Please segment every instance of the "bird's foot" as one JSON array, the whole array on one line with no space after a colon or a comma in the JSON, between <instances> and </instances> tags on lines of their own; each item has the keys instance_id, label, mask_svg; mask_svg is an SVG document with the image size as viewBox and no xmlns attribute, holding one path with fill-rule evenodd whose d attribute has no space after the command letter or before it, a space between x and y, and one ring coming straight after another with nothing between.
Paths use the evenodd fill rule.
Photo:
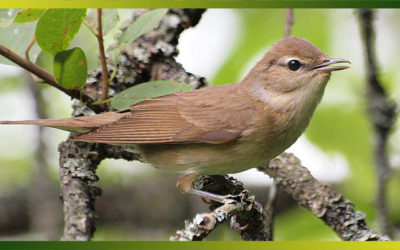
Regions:
<instances>
[{"instance_id":1,"label":"bird's foot","mask_svg":"<svg viewBox=\"0 0 400 250\"><path fill-rule=\"evenodd\" d=\"M201 190L193 189L192 190L190 193L192 194L201 196L203 198L213 200L218 202L223 203L224 200L228 198L225 196L216 194Z\"/></svg>"},{"instance_id":2,"label":"bird's foot","mask_svg":"<svg viewBox=\"0 0 400 250\"><path fill-rule=\"evenodd\" d=\"M200 175L195 173L192 173L188 174L182 174L180 175L176 184L177 188L183 193L191 193L193 189L193 185L199 176Z\"/></svg>"},{"instance_id":3,"label":"bird's foot","mask_svg":"<svg viewBox=\"0 0 400 250\"><path fill-rule=\"evenodd\" d=\"M207 200L206 198L202 197L201 198L201 199L205 204L210 205L211 204L211 200Z\"/></svg>"},{"instance_id":4,"label":"bird's foot","mask_svg":"<svg viewBox=\"0 0 400 250\"><path fill-rule=\"evenodd\" d=\"M188 174L183 174L179 176L176 186L183 193L192 194L200 196L202 200L209 204L210 204L211 200L223 203L224 200L230 198L227 196L221 195L210 192L197 189L193 187L195 183L200 175L195 173L192 173ZM210 201L206 201L206 199L210 200Z\"/></svg>"}]
</instances>

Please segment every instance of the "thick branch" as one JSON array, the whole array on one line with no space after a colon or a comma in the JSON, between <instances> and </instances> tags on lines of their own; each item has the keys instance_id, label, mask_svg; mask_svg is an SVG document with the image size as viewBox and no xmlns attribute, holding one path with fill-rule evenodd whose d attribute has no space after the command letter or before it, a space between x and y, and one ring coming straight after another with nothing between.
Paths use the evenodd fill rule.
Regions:
<instances>
[{"instance_id":1,"label":"thick branch","mask_svg":"<svg viewBox=\"0 0 400 250\"><path fill-rule=\"evenodd\" d=\"M213 201L210 202L210 207L211 213L201 214L196 215L191 222L185 220L185 229L177 231L177 236L171 237L171 240L187 241L195 241L202 240L208 236L216 227L226 221L230 221L230 226L241 235L244 240L259 241L271 240L269 218L270 217L259 202L255 201L255 197L249 195L249 191L244 189L242 184L232 177L217 175L219 176L204 176L195 183L195 188L201 190L226 195L223 204Z\"/></svg>"},{"instance_id":2,"label":"thick branch","mask_svg":"<svg viewBox=\"0 0 400 250\"><path fill-rule=\"evenodd\" d=\"M372 231L366 224L364 219L365 215L358 211L354 210L354 206L340 194L333 191L326 185L322 184L315 179L306 168L302 166L298 158L292 154L284 153L269 162L269 163L259 167L259 170L274 178L278 185L291 195L298 203L306 208L332 228L343 240L358 241L373 241L390 240L387 236L378 234Z\"/></svg>"},{"instance_id":3,"label":"thick branch","mask_svg":"<svg viewBox=\"0 0 400 250\"><path fill-rule=\"evenodd\" d=\"M185 229L177 231L177 235L171 238L170 240L181 241L198 241L203 239L207 237L216 227L234 216L238 213L246 210L250 210L254 205L254 196L250 196L247 190L237 195L227 196L223 203L223 205L218 207L210 213L204 214L199 214L190 222L185 220Z\"/></svg>"},{"instance_id":4,"label":"thick branch","mask_svg":"<svg viewBox=\"0 0 400 250\"><path fill-rule=\"evenodd\" d=\"M240 234L243 240L252 241L268 241L272 240L272 231L271 216L268 211L263 209L262 205L258 202L254 200L254 205L248 209L242 210L230 217L230 224L233 229ZM221 195L238 195L244 191L249 192L243 186L243 184L232 177L220 175L216 175L214 176L204 176L197 181L194 186L197 189ZM217 202L211 201L209 209L213 210L222 204Z\"/></svg>"},{"instance_id":5,"label":"thick branch","mask_svg":"<svg viewBox=\"0 0 400 250\"><path fill-rule=\"evenodd\" d=\"M80 92L79 90L67 89L64 88L57 83L54 78L51 74L35 64L24 58L16 54L4 46L0 45L0 54L2 55L11 61L15 63L31 73L42 79L46 83L58 89L73 98L86 102L88 106L92 109L97 112L102 110L98 107L90 105L93 101L90 97L85 94Z\"/></svg>"},{"instance_id":6,"label":"thick branch","mask_svg":"<svg viewBox=\"0 0 400 250\"><path fill-rule=\"evenodd\" d=\"M63 202L64 220L64 234L61 240L71 240L86 241L91 239L95 230L94 224L95 220L94 203L96 196L100 195L101 190L92 184L99 180L95 172L101 158L95 149L95 144L86 143L65 142L59 145L60 159L60 169L61 197Z\"/></svg>"},{"instance_id":7,"label":"thick branch","mask_svg":"<svg viewBox=\"0 0 400 250\"><path fill-rule=\"evenodd\" d=\"M388 100L386 92L379 80L378 66L376 60L374 43L375 41L375 34L373 24L374 14L372 10L368 9L359 10L359 16L365 52L367 77L367 96L368 112L374 128L375 142L375 161L378 179L378 186L376 196L376 201L378 209L378 218L380 227L382 232L391 236L393 235L393 229L389 219L386 201L386 184L391 171L387 157L387 140L390 132L394 124L396 113L396 105Z\"/></svg>"}]
</instances>

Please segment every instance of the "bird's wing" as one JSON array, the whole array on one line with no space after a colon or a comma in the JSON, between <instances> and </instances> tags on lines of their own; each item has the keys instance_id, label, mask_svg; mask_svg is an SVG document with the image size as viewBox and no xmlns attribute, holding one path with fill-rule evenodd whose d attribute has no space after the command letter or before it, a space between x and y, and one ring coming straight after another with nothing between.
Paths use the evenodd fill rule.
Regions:
<instances>
[{"instance_id":1,"label":"bird's wing","mask_svg":"<svg viewBox=\"0 0 400 250\"><path fill-rule=\"evenodd\" d=\"M130 114L113 123L95 130L91 132L74 137L72 140L116 144L140 144L163 143L204 143L219 144L228 142L237 139L242 135L245 125L232 118L232 112L238 112L234 117L243 111L243 107L239 105L235 106L236 100L230 100L226 99L228 92L237 91L237 86L230 87L224 86L223 88L219 87L208 88L196 91L174 94L153 99L135 105L130 108ZM239 99L238 95L233 92L233 99Z\"/></svg>"}]
</instances>

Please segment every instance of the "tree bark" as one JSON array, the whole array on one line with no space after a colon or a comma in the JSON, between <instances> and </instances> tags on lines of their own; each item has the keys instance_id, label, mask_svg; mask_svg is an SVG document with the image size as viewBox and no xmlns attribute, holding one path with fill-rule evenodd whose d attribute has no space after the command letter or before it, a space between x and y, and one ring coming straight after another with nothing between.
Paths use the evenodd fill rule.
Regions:
<instances>
[{"instance_id":1,"label":"tree bark","mask_svg":"<svg viewBox=\"0 0 400 250\"><path fill-rule=\"evenodd\" d=\"M390 240L387 236L375 233L372 229L368 228L364 220L365 216L361 211L354 210L354 205L343 197L342 195L334 191L326 185L322 184L312 176L308 169L302 166L298 158L291 154L284 153L269 162L269 163L259 167L260 171L264 172L273 178L277 182L279 186L292 196L300 205L306 208L332 228L342 240L359 241L367 241Z\"/></svg>"}]
</instances>

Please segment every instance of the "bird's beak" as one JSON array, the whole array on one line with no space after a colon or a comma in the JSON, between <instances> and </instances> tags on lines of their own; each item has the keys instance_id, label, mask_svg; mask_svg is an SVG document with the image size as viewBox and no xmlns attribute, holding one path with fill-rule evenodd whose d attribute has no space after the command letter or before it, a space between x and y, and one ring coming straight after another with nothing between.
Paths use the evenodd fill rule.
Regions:
<instances>
[{"instance_id":1,"label":"bird's beak","mask_svg":"<svg viewBox=\"0 0 400 250\"><path fill-rule=\"evenodd\" d=\"M334 66L328 67L331 65L337 63L350 63L351 62L345 59L335 58L327 58L320 64L314 67L313 69L324 72L328 72L342 70L349 68L351 66L343 65Z\"/></svg>"}]
</instances>

